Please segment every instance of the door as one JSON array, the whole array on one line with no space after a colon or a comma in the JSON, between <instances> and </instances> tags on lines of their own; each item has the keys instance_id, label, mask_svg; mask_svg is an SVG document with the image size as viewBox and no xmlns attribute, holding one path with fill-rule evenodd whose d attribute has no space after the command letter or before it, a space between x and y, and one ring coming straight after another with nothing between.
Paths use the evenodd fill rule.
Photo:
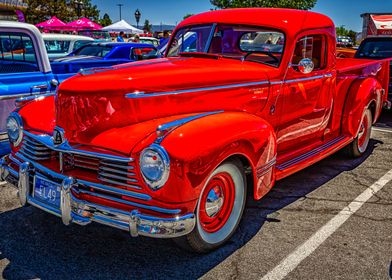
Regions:
<instances>
[{"instance_id":1,"label":"door","mask_svg":"<svg viewBox=\"0 0 392 280\"><path fill-rule=\"evenodd\" d=\"M328 70L327 51L327 37L323 35L308 35L302 37L297 40L291 62L293 66L289 68L282 88L283 100L282 113L280 117L277 135L278 139L278 152L282 153L291 152L322 140L324 132L327 127L332 107L332 90L333 82L332 73ZM308 74L301 73L296 66L302 58L310 58L314 64L314 70Z\"/></svg>"},{"instance_id":2,"label":"door","mask_svg":"<svg viewBox=\"0 0 392 280\"><path fill-rule=\"evenodd\" d=\"M7 136L5 126L6 120L11 111L15 110L15 100L20 97L33 94L45 93L49 88L49 81L52 73L47 74L41 73L34 44L30 36L22 32L14 32L0 31L0 155L5 154L8 150Z\"/></svg>"}]
</instances>

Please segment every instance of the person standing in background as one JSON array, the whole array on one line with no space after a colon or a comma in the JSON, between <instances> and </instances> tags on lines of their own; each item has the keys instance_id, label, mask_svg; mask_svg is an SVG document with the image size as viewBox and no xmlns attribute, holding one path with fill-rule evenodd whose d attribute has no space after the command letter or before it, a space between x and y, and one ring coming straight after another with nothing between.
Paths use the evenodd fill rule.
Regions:
<instances>
[{"instance_id":1,"label":"person standing in background","mask_svg":"<svg viewBox=\"0 0 392 280\"><path fill-rule=\"evenodd\" d=\"M125 34L124 33L122 30L119 34L119 35L116 40L118 42L125 42L124 39Z\"/></svg>"}]
</instances>

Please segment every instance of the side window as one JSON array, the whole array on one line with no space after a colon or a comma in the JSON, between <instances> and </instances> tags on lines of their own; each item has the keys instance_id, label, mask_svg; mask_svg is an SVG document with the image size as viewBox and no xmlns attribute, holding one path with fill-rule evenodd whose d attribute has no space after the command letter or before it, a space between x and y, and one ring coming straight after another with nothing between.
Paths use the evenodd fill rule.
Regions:
<instances>
[{"instance_id":1,"label":"side window","mask_svg":"<svg viewBox=\"0 0 392 280\"><path fill-rule=\"evenodd\" d=\"M327 63L326 58L326 40L324 36L320 35L313 35L307 36L301 38L297 41L292 61L293 64L298 64L301 59L305 58L309 58L313 61L314 65L314 70L319 70L325 68Z\"/></svg>"},{"instance_id":2,"label":"side window","mask_svg":"<svg viewBox=\"0 0 392 280\"><path fill-rule=\"evenodd\" d=\"M0 33L0 74L5 73L13 73L34 72L39 71L39 69L35 52L32 40L28 35L21 33Z\"/></svg>"}]
</instances>

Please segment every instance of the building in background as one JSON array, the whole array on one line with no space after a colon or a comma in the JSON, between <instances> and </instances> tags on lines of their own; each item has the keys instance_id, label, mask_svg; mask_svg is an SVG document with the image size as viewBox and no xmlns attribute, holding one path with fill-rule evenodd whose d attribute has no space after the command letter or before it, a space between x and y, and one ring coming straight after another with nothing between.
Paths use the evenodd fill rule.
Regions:
<instances>
[{"instance_id":1,"label":"building in background","mask_svg":"<svg viewBox=\"0 0 392 280\"><path fill-rule=\"evenodd\" d=\"M0 0L0 20L3 20L22 21L22 13L26 10L27 6L26 2L22 0Z\"/></svg>"}]
</instances>

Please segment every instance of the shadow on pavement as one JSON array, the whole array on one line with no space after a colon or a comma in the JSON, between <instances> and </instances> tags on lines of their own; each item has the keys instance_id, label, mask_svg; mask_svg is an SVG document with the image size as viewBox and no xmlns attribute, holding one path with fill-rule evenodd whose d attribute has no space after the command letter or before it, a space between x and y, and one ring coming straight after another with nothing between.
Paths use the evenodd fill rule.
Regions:
<instances>
[{"instance_id":1,"label":"shadow on pavement","mask_svg":"<svg viewBox=\"0 0 392 280\"><path fill-rule=\"evenodd\" d=\"M95 224L84 227L75 225L63 226L60 219L33 207L20 208L0 214L0 261L6 258L9 262L2 275L6 279L29 279L33 278L50 279L117 279L134 278L175 279L179 278L194 279L201 277L247 243L254 236L259 232L265 222L279 222L278 218L269 216L297 200L303 198L308 194L343 172L356 168L370 155L380 142L371 140L369 152L362 158L348 161L344 156L335 155L299 173L279 182L267 196L258 202L249 202L239 229L228 244L219 250L206 255L197 255L185 252L180 249L170 240L165 240L142 238L131 239L126 232Z\"/></svg>"}]
</instances>

